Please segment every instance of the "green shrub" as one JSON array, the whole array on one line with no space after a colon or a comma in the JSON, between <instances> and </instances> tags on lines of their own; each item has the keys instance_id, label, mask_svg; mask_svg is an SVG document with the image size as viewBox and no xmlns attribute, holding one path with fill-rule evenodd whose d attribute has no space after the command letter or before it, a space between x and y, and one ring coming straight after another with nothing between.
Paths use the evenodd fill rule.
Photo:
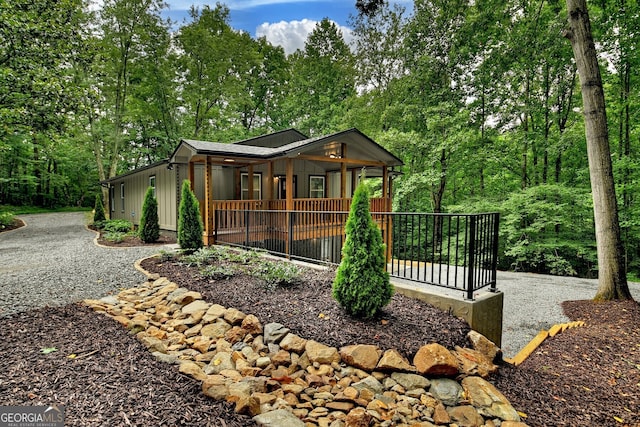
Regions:
<instances>
[{"instance_id":1,"label":"green shrub","mask_svg":"<svg viewBox=\"0 0 640 427\"><path fill-rule=\"evenodd\" d=\"M101 193L97 193L95 200L94 213L93 222L96 227L100 228L98 224L103 224L106 220L105 212Z\"/></svg>"},{"instance_id":2,"label":"green shrub","mask_svg":"<svg viewBox=\"0 0 640 427\"><path fill-rule=\"evenodd\" d=\"M264 281L267 288L273 288L277 286L287 286L295 284L299 281L301 272L300 268L293 264L286 262L276 262L263 260L256 265L252 270L251 274L256 277Z\"/></svg>"},{"instance_id":3,"label":"green shrub","mask_svg":"<svg viewBox=\"0 0 640 427\"><path fill-rule=\"evenodd\" d=\"M236 270L233 266L229 265L225 266L211 265L202 269L200 272L202 276L216 280L226 279L233 276L236 272Z\"/></svg>"},{"instance_id":4,"label":"green shrub","mask_svg":"<svg viewBox=\"0 0 640 427\"><path fill-rule=\"evenodd\" d=\"M127 233L116 231L110 231L103 234L103 238L108 241L114 243L121 243L124 239L125 237L129 235L129 233Z\"/></svg>"},{"instance_id":5,"label":"green shrub","mask_svg":"<svg viewBox=\"0 0 640 427\"><path fill-rule=\"evenodd\" d=\"M8 227L12 225L15 219L13 213L9 212L0 212L0 230Z\"/></svg>"},{"instance_id":6,"label":"green shrub","mask_svg":"<svg viewBox=\"0 0 640 427\"><path fill-rule=\"evenodd\" d=\"M107 220L104 224L103 229L105 233L121 233L126 234L131 232L133 228L133 224L128 220L116 219L111 220Z\"/></svg>"},{"instance_id":7,"label":"green shrub","mask_svg":"<svg viewBox=\"0 0 640 427\"><path fill-rule=\"evenodd\" d=\"M160 238L160 233L158 213L158 204L156 199L154 196L154 191L152 187L148 187L143 204L141 218L138 232L141 240L146 243L156 242Z\"/></svg>"},{"instance_id":8,"label":"green shrub","mask_svg":"<svg viewBox=\"0 0 640 427\"><path fill-rule=\"evenodd\" d=\"M189 266L194 265L199 266L218 260L222 259L221 257L220 250L214 247L203 247L195 251L188 253L186 253L180 257L181 262L185 263Z\"/></svg>"},{"instance_id":9,"label":"green shrub","mask_svg":"<svg viewBox=\"0 0 640 427\"><path fill-rule=\"evenodd\" d=\"M203 247L203 226L199 208L199 203L196 197L191 190L189 180L184 180L182 186L181 199L179 207L178 233L177 238L180 247L187 253L195 251Z\"/></svg>"},{"instance_id":10,"label":"green shrub","mask_svg":"<svg viewBox=\"0 0 640 427\"><path fill-rule=\"evenodd\" d=\"M333 296L348 313L355 316L368 318L373 317L384 306L389 303L393 292L393 288L389 280L389 275L385 270L385 246L383 242L381 233L371 216L369 209L369 198L365 185L359 184L354 195L350 212L345 228L346 238L342 251L342 260L337 270L332 292Z\"/></svg>"}]
</instances>

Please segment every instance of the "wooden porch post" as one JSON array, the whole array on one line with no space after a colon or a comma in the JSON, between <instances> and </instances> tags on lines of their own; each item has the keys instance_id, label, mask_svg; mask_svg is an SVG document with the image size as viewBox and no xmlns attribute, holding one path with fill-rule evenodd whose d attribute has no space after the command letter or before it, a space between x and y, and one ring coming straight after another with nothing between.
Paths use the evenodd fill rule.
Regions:
<instances>
[{"instance_id":1,"label":"wooden porch post","mask_svg":"<svg viewBox=\"0 0 640 427\"><path fill-rule=\"evenodd\" d=\"M205 165L205 213L204 236L204 244L208 246L214 244L214 224L213 217L215 213L213 206L213 192L212 169L212 163L210 157L207 155Z\"/></svg>"},{"instance_id":2,"label":"wooden porch post","mask_svg":"<svg viewBox=\"0 0 640 427\"><path fill-rule=\"evenodd\" d=\"M253 175L254 171L253 170L253 165L249 163L248 168L248 200L253 200L254 198L254 194Z\"/></svg>"},{"instance_id":3,"label":"wooden porch post","mask_svg":"<svg viewBox=\"0 0 640 427\"><path fill-rule=\"evenodd\" d=\"M382 192L385 204L384 208L386 212L392 212L391 199L391 179L388 172L388 168L385 164L383 167L383 173ZM393 241L393 217L387 216L384 238L386 246L386 259L387 263L392 262L393 247L392 249Z\"/></svg>"},{"instance_id":4,"label":"wooden porch post","mask_svg":"<svg viewBox=\"0 0 640 427\"><path fill-rule=\"evenodd\" d=\"M195 170L194 163L193 161L189 161L188 174L188 178L190 182L190 188L192 192L195 191L195 182L194 184L195 176Z\"/></svg>"},{"instance_id":5,"label":"wooden porch post","mask_svg":"<svg viewBox=\"0 0 640 427\"><path fill-rule=\"evenodd\" d=\"M274 180L273 173L273 161L269 161L267 165L267 172L266 183L265 187L266 195L262 198L268 201L266 208L268 210L272 208L271 203L272 198L273 200L273 188Z\"/></svg>"},{"instance_id":6,"label":"wooden porch post","mask_svg":"<svg viewBox=\"0 0 640 427\"><path fill-rule=\"evenodd\" d=\"M293 159L287 157L286 162L286 210L290 211L294 209L293 194L294 190L293 183Z\"/></svg>"},{"instance_id":7,"label":"wooden porch post","mask_svg":"<svg viewBox=\"0 0 640 427\"><path fill-rule=\"evenodd\" d=\"M347 152L347 148L345 143L341 143L341 157L343 161L341 162L341 178L340 191L342 202L342 211L346 210L346 187L347 169L347 165L344 161L346 157Z\"/></svg>"},{"instance_id":8,"label":"wooden porch post","mask_svg":"<svg viewBox=\"0 0 640 427\"><path fill-rule=\"evenodd\" d=\"M289 243L291 240L291 236L293 224L291 223L292 215L289 211L293 211L294 207L293 196L293 160L290 158L286 158L286 212L286 227L287 225L285 236L286 236L285 247L285 253L289 259L291 255L291 248Z\"/></svg>"},{"instance_id":9,"label":"wooden porch post","mask_svg":"<svg viewBox=\"0 0 640 427\"><path fill-rule=\"evenodd\" d=\"M384 202L384 207L385 211L389 212L390 211L388 202L390 197L388 194L388 181L389 179L388 170L387 165L383 166L382 188L382 195Z\"/></svg>"},{"instance_id":10,"label":"wooden porch post","mask_svg":"<svg viewBox=\"0 0 640 427\"><path fill-rule=\"evenodd\" d=\"M235 168L234 171L235 191L235 199L240 201L241 197L241 173L239 168Z\"/></svg>"}]
</instances>

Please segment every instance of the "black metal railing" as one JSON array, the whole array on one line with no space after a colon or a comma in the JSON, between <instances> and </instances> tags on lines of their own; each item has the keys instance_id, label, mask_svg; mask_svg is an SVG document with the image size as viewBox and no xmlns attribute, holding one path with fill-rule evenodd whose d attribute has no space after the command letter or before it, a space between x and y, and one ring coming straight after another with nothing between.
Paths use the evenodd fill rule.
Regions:
<instances>
[{"instance_id":1,"label":"black metal railing","mask_svg":"<svg viewBox=\"0 0 640 427\"><path fill-rule=\"evenodd\" d=\"M499 213L467 214L398 213L372 213L373 218L380 228L387 250L387 271L394 277L462 291L467 299L473 299L475 291L489 286L491 291L496 291L496 277L499 217ZM341 249L345 239L344 229L349 212L323 211L319 212L271 210L215 210L215 243L251 248L260 248L272 253L290 258L336 265L341 260Z\"/></svg>"}]
</instances>

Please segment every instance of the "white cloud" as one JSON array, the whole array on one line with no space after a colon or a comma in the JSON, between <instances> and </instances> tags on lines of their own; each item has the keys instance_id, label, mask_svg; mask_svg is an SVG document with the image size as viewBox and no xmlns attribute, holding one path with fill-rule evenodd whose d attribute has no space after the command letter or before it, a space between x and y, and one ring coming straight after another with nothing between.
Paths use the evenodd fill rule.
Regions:
<instances>
[{"instance_id":1,"label":"white cloud","mask_svg":"<svg viewBox=\"0 0 640 427\"><path fill-rule=\"evenodd\" d=\"M304 3L320 1L323 0L227 0L219 2L227 6L231 10L245 10L261 6L266 6L278 4L297 3ZM192 5L199 6L209 5L213 7L212 2L207 0L169 0L172 9L177 10L188 10Z\"/></svg>"},{"instance_id":2,"label":"white cloud","mask_svg":"<svg viewBox=\"0 0 640 427\"><path fill-rule=\"evenodd\" d=\"M304 19L300 21L282 21L275 23L271 23L265 22L256 28L256 37L265 37L272 45L281 46L284 48L286 54L288 55L299 49L303 50L308 36L314 29L318 21L308 19ZM338 26L347 44L352 45L354 37L350 28L338 25Z\"/></svg>"}]
</instances>

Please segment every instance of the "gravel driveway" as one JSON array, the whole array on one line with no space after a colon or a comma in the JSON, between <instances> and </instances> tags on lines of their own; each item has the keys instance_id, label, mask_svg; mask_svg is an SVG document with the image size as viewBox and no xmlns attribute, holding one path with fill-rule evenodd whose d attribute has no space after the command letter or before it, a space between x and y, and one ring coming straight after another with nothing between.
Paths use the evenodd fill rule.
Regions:
<instances>
[{"instance_id":1,"label":"gravel driveway","mask_svg":"<svg viewBox=\"0 0 640 427\"><path fill-rule=\"evenodd\" d=\"M555 324L570 321L563 313L561 305L563 301L592 299L596 294L598 284L596 279L586 279L528 273L499 272L497 274L497 288L504 293L503 322L502 349L505 356L512 357L542 330L547 330ZM640 302L640 283L629 283L630 290L635 300Z\"/></svg>"},{"instance_id":2,"label":"gravel driveway","mask_svg":"<svg viewBox=\"0 0 640 427\"><path fill-rule=\"evenodd\" d=\"M136 260L159 252L159 247L117 248L100 247L92 243L96 233L86 229L85 213L55 213L19 216L28 226L11 232L0 233L0 316L48 305L62 305L88 298L98 298L123 288L134 287L146 278L132 266ZM562 301L589 299L596 294L597 280L592 280L527 273L497 272L497 288L504 293L503 332L502 347L505 357L512 357L543 329L549 329L553 324L567 322L560 305ZM629 283L634 299L640 301L640 283Z\"/></svg>"},{"instance_id":3,"label":"gravel driveway","mask_svg":"<svg viewBox=\"0 0 640 427\"><path fill-rule=\"evenodd\" d=\"M6 315L48 305L55 306L62 305L88 298L102 297L121 288L132 287L145 280L145 276L136 270L133 265L136 260L156 253L161 249L156 247L122 248L106 248L95 245L93 241L96 234L86 228L86 213L57 213L19 216L28 225L14 231L0 233L0 317Z\"/></svg>"}]
</instances>

